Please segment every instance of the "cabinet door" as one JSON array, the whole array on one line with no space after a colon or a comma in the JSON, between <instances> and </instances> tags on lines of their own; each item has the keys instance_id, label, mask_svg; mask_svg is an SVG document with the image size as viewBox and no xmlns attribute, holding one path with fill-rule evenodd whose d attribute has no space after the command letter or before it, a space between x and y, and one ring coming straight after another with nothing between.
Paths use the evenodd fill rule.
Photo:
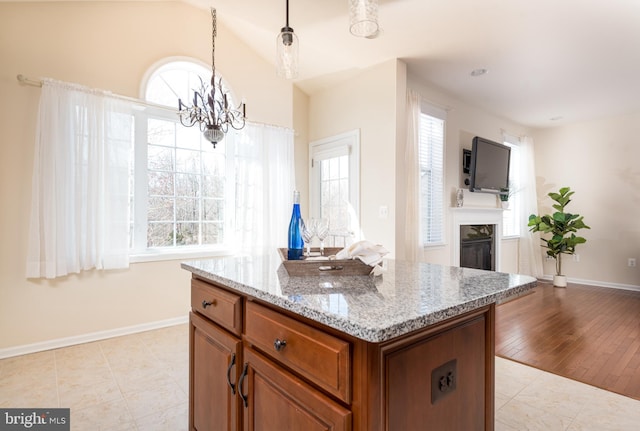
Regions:
<instances>
[{"instance_id":1,"label":"cabinet door","mask_svg":"<svg viewBox=\"0 0 640 431\"><path fill-rule=\"evenodd\" d=\"M269 431L292 430L317 431L346 431L351 429L351 412L276 365L266 358L250 349L245 349L244 353L247 366L246 371L241 378L241 397L245 400L244 417L244 431Z\"/></svg>"},{"instance_id":2,"label":"cabinet door","mask_svg":"<svg viewBox=\"0 0 640 431\"><path fill-rule=\"evenodd\" d=\"M241 341L200 316L191 312L190 317L190 409L189 426L190 430L207 431L211 430L232 431L240 429L240 420L239 398L237 394L237 383L242 362L241 353Z\"/></svg>"}]
</instances>

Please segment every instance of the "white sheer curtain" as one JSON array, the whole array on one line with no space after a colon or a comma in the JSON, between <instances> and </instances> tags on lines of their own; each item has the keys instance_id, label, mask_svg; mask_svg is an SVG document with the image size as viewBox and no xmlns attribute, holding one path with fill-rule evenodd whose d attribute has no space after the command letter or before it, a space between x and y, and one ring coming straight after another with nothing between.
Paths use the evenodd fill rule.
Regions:
<instances>
[{"instance_id":1,"label":"white sheer curtain","mask_svg":"<svg viewBox=\"0 0 640 431\"><path fill-rule=\"evenodd\" d=\"M417 261L421 256L419 206L419 139L421 96L414 91L410 90L407 93L407 99L406 114L407 119L406 130L407 141L405 147L406 191L406 214L404 238L404 247L405 259L409 261Z\"/></svg>"},{"instance_id":2,"label":"white sheer curtain","mask_svg":"<svg viewBox=\"0 0 640 431\"><path fill-rule=\"evenodd\" d=\"M261 124L248 123L242 130L231 133L226 137L230 157L234 157L234 165L235 202L232 231L232 245L237 253L248 254L268 254L280 247L286 247L288 226L291 215L292 197L295 182L294 177L293 130L286 128Z\"/></svg>"},{"instance_id":3,"label":"white sheer curtain","mask_svg":"<svg viewBox=\"0 0 640 431\"><path fill-rule=\"evenodd\" d=\"M132 118L129 103L98 90L93 90L77 85L44 79L39 107L32 184L32 204L27 262L27 278L53 278L93 268L102 269L126 268L129 263L128 224L129 198L129 165L132 152Z\"/></svg>"},{"instance_id":4,"label":"white sheer curtain","mask_svg":"<svg viewBox=\"0 0 640 431\"><path fill-rule=\"evenodd\" d=\"M540 239L539 234L530 232L527 226L529 214L538 214L534 152L534 146L532 138L524 136L520 138L519 144L521 155L521 162L519 183L521 186L519 192L522 195L520 201L522 218L521 233L519 244L519 265L518 272L536 277L543 277L542 253L540 246Z\"/></svg>"}]
</instances>

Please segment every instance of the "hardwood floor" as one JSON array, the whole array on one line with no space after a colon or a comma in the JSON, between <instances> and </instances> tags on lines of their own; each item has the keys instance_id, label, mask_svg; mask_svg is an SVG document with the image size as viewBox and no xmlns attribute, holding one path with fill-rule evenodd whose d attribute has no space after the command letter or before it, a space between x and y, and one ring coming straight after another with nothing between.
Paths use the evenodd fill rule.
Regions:
<instances>
[{"instance_id":1,"label":"hardwood floor","mask_svg":"<svg viewBox=\"0 0 640 431\"><path fill-rule=\"evenodd\" d=\"M496 355L513 360L572 379L640 400L640 292L572 284L565 288L554 288L550 283L540 282L533 293L498 306L496 312Z\"/></svg>"}]
</instances>

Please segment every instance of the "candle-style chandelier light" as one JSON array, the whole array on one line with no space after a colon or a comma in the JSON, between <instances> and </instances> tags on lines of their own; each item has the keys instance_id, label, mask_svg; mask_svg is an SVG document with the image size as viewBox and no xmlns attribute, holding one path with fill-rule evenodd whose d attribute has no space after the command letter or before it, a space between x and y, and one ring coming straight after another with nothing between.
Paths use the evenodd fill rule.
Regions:
<instances>
[{"instance_id":1,"label":"candle-style chandelier light","mask_svg":"<svg viewBox=\"0 0 640 431\"><path fill-rule=\"evenodd\" d=\"M188 127L198 125L205 138L213 144L214 150L217 143L223 139L230 127L236 130L240 130L245 126L246 108L242 102L235 108L229 105L230 98L223 88L221 78L216 79L215 58L215 39L217 35L217 16L215 8L211 8L212 26L212 72L210 88L201 78L199 90L194 90L193 106L187 106L179 98L179 116L182 125Z\"/></svg>"}]
</instances>

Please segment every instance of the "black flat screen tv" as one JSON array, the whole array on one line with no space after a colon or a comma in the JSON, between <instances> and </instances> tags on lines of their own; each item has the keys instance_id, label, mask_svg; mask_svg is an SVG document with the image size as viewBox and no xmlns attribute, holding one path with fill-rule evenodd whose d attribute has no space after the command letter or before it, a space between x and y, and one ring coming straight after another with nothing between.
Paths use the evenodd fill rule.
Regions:
<instances>
[{"instance_id":1,"label":"black flat screen tv","mask_svg":"<svg viewBox=\"0 0 640 431\"><path fill-rule=\"evenodd\" d=\"M473 137L470 166L470 180L469 189L473 192L500 193L501 189L507 188L508 184L511 147L479 137Z\"/></svg>"}]
</instances>

